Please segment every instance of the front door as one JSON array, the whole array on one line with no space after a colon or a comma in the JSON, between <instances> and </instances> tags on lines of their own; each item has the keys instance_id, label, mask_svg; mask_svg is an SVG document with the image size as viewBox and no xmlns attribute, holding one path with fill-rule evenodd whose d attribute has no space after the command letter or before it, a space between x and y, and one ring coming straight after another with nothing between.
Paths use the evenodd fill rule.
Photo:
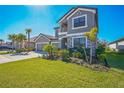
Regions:
<instances>
[{"instance_id":1,"label":"front door","mask_svg":"<svg viewBox=\"0 0 124 93\"><path fill-rule=\"evenodd\" d=\"M61 48L63 49L67 48L67 38L63 38L61 41Z\"/></svg>"}]
</instances>

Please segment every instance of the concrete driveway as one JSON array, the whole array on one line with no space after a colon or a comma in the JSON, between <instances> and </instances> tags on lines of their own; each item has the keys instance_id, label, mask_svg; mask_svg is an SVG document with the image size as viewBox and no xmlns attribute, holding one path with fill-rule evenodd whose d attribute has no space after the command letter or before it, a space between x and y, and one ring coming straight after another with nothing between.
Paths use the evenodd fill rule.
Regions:
<instances>
[{"instance_id":1,"label":"concrete driveway","mask_svg":"<svg viewBox=\"0 0 124 93\"><path fill-rule=\"evenodd\" d=\"M25 59L38 57L39 55L39 53L31 52L30 51L28 55L14 55L8 54L4 55L0 55L0 64L3 63L11 62Z\"/></svg>"}]
</instances>

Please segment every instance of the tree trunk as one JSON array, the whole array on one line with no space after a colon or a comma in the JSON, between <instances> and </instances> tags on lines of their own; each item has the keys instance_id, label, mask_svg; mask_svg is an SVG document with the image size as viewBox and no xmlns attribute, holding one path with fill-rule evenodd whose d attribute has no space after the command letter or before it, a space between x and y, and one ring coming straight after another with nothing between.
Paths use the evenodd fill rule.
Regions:
<instances>
[{"instance_id":1,"label":"tree trunk","mask_svg":"<svg viewBox=\"0 0 124 93\"><path fill-rule=\"evenodd\" d=\"M87 63L88 61L87 54L85 48L83 48L86 59Z\"/></svg>"},{"instance_id":2,"label":"tree trunk","mask_svg":"<svg viewBox=\"0 0 124 93\"><path fill-rule=\"evenodd\" d=\"M90 51L90 64L92 64L92 42L91 40Z\"/></svg>"},{"instance_id":3,"label":"tree trunk","mask_svg":"<svg viewBox=\"0 0 124 93\"><path fill-rule=\"evenodd\" d=\"M28 33L28 49L29 47L30 37L30 33Z\"/></svg>"}]
</instances>

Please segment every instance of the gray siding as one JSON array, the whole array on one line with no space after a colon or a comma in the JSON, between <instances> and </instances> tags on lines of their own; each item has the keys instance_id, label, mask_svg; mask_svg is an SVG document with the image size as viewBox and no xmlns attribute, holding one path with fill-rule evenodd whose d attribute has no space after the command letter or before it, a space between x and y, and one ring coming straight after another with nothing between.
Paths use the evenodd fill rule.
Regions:
<instances>
[{"instance_id":1,"label":"gray siding","mask_svg":"<svg viewBox=\"0 0 124 93\"><path fill-rule=\"evenodd\" d=\"M76 12L74 15L69 18L67 22L68 26L68 32L67 30L68 34L74 33L78 33L90 31L91 28L95 26L96 26L95 18L95 14L91 12L85 11L79 10L81 11ZM87 14L85 15L87 15L87 21L88 27L84 28L74 29L72 29L72 18L83 15Z\"/></svg>"},{"instance_id":2,"label":"gray siding","mask_svg":"<svg viewBox=\"0 0 124 93\"><path fill-rule=\"evenodd\" d=\"M88 11L78 10L80 11L78 11L71 16L70 18L66 19L66 18L62 21L60 25L61 30L61 32L64 26L63 25L67 23L67 34L65 34L59 35L59 39L61 39L61 43L60 41L61 45L62 48L63 41L62 43L62 39L67 38L67 46L68 48L72 48L73 46L72 47L73 43L72 39L73 41L73 39L71 38L76 37L82 36L84 32L89 32L91 29L92 28L96 26L97 26L97 18L96 13L95 13ZM86 19L87 23L87 27L81 28L77 28L73 29L72 25L72 21L74 17L83 16L81 15L86 15L87 17L87 21ZM90 46L90 40L87 39L87 48L91 47ZM94 50L96 48L96 44L94 41L93 46ZM66 30L66 27L65 28Z\"/></svg>"}]
</instances>

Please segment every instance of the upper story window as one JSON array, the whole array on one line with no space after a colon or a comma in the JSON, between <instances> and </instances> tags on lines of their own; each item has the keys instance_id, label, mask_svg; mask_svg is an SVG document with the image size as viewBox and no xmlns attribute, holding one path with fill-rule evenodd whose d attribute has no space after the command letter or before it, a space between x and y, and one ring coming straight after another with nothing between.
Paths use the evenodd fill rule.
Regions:
<instances>
[{"instance_id":1,"label":"upper story window","mask_svg":"<svg viewBox=\"0 0 124 93\"><path fill-rule=\"evenodd\" d=\"M87 15L82 15L80 16L79 16L72 18L72 29L84 28L87 27Z\"/></svg>"}]
</instances>

